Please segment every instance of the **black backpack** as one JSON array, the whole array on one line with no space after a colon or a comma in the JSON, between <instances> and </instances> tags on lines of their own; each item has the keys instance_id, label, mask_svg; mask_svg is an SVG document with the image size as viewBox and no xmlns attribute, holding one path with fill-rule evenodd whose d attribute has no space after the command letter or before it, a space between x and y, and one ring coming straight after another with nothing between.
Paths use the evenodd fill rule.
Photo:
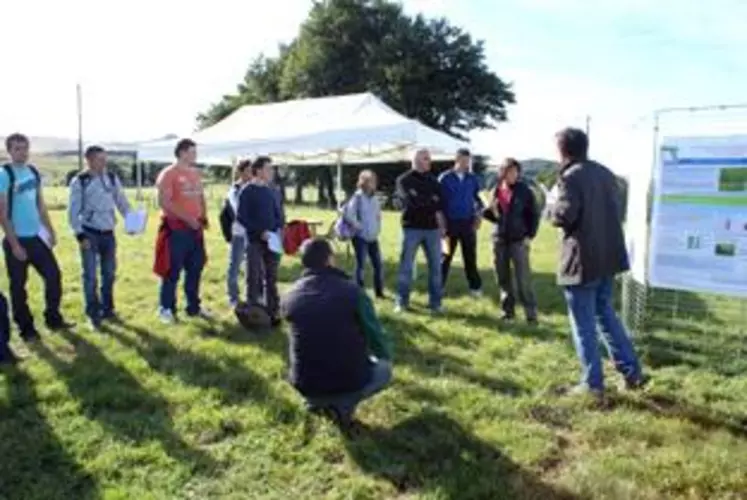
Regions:
<instances>
[{"instance_id":1,"label":"black backpack","mask_svg":"<svg viewBox=\"0 0 747 500\"><path fill-rule=\"evenodd\" d=\"M85 209L85 202L86 198L85 193L86 188L92 179L93 177L89 171L80 172L77 176L81 189L81 205L80 212L83 213ZM111 189L106 192L110 192L117 188L116 181L116 177L113 172L107 171L106 173L111 185Z\"/></svg>"},{"instance_id":2,"label":"black backpack","mask_svg":"<svg viewBox=\"0 0 747 500\"><path fill-rule=\"evenodd\" d=\"M226 242L230 243L232 239L232 226L235 221L237 216L229 200L226 199L219 215L219 222L222 234ZM240 189L240 186L234 184L231 189Z\"/></svg>"},{"instance_id":3,"label":"black backpack","mask_svg":"<svg viewBox=\"0 0 747 500\"><path fill-rule=\"evenodd\" d=\"M15 181L15 174L11 165L12 164L4 164L2 167L8 177L8 191L6 196L7 212L7 219L12 222L12 218L14 201ZM39 200L41 188L41 179L39 171L34 166L29 164L28 166L34 175L37 186L37 201Z\"/></svg>"}]
</instances>

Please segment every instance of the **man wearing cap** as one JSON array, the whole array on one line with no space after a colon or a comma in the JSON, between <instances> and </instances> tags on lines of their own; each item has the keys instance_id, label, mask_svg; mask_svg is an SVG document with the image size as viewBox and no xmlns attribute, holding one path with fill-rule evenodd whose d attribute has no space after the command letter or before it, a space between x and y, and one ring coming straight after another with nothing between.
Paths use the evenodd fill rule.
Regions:
<instances>
[{"instance_id":1,"label":"man wearing cap","mask_svg":"<svg viewBox=\"0 0 747 500\"><path fill-rule=\"evenodd\" d=\"M441 184L447 231L446 240L447 244L442 261L442 280L445 288L452 259L458 245L460 244L465 273L471 294L476 297L481 296L482 282L477 265L477 234L481 221L481 214L485 204L480 197L480 184L478 178L471 171L471 155L468 149L463 148L457 151L454 167L440 176L439 183Z\"/></svg>"},{"instance_id":2,"label":"man wearing cap","mask_svg":"<svg viewBox=\"0 0 747 500\"><path fill-rule=\"evenodd\" d=\"M310 411L327 414L342 428L348 427L358 404L384 389L392 377L391 349L388 337L378 320L371 300L364 291L343 272L335 267L333 250L328 240L316 238L306 242L301 249L303 271L302 276L281 300L281 313L290 325L290 338L289 351L291 383L304 398Z\"/></svg>"}]
</instances>

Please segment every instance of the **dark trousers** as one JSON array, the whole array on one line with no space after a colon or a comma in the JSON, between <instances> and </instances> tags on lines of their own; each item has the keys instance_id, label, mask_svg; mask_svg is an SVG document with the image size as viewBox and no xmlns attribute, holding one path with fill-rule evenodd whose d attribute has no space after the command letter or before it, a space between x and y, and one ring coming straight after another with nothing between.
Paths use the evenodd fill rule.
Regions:
<instances>
[{"instance_id":1,"label":"dark trousers","mask_svg":"<svg viewBox=\"0 0 747 500\"><path fill-rule=\"evenodd\" d=\"M8 306L7 301L4 295L0 292L0 360L2 357L4 352L8 347L10 336L10 323L8 315Z\"/></svg>"},{"instance_id":2,"label":"dark trousers","mask_svg":"<svg viewBox=\"0 0 747 500\"><path fill-rule=\"evenodd\" d=\"M518 297L525 310L527 319L534 320L537 315L537 305L532 283L530 262L529 258L530 248L526 241L508 242L497 239L494 243L494 264L498 283L501 293L501 306L505 315L512 318L515 314L516 296L518 291Z\"/></svg>"},{"instance_id":3,"label":"dark trousers","mask_svg":"<svg viewBox=\"0 0 747 500\"><path fill-rule=\"evenodd\" d=\"M90 231L86 230L85 235L89 245L85 248L81 248L82 276L86 315L93 320L114 315L113 285L115 280L116 264L116 240L113 232ZM99 268L101 277L100 294L98 288L98 278Z\"/></svg>"},{"instance_id":4,"label":"dark trousers","mask_svg":"<svg viewBox=\"0 0 747 500\"><path fill-rule=\"evenodd\" d=\"M199 314L201 308L200 297L200 289L201 275L206 261L206 257L203 239L199 232L189 229L171 230L169 237L169 275L162 280L160 292L160 307L176 313L176 289L182 270L185 274L184 287L187 303L186 311L189 316Z\"/></svg>"},{"instance_id":5,"label":"dark trousers","mask_svg":"<svg viewBox=\"0 0 747 500\"><path fill-rule=\"evenodd\" d=\"M367 241L356 236L352 241L355 254L356 263L355 268L355 277L356 281L360 287L364 288L365 263L367 255L371 262L373 273L374 289L377 296L383 295L383 280L382 259L378 240L372 241Z\"/></svg>"},{"instance_id":6,"label":"dark trousers","mask_svg":"<svg viewBox=\"0 0 747 500\"><path fill-rule=\"evenodd\" d=\"M264 287L265 303L270 317L277 318L279 313L279 298L277 284L277 275L279 263L279 256L271 250L265 241L250 241L247 246L247 302L252 305L259 305Z\"/></svg>"},{"instance_id":7,"label":"dark trousers","mask_svg":"<svg viewBox=\"0 0 747 500\"><path fill-rule=\"evenodd\" d=\"M442 263L442 275L443 285L445 288L452 260L456 250L457 245L461 246L462 257L466 276L470 290L477 291L482 288L482 281L477 266L477 233L474 226L474 219L469 220L449 221L447 227L447 251L443 254Z\"/></svg>"},{"instance_id":8,"label":"dark trousers","mask_svg":"<svg viewBox=\"0 0 747 500\"><path fill-rule=\"evenodd\" d=\"M363 401L372 397L386 388L390 383L392 376L392 366L390 362L385 360L379 360L371 364L371 377L368 383L358 391L355 392L323 397L305 397L307 407L312 410L319 408L332 407L338 411L343 419L351 419L358 405Z\"/></svg>"},{"instance_id":9,"label":"dark trousers","mask_svg":"<svg viewBox=\"0 0 747 500\"><path fill-rule=\"evenodd\" d=\"M6 239L3 244L5 259L10 286L10 290L13 318L19 329L22 337L35 334L33 318L29 309L26 287L29 266L33 267L43 280L45 289L45 308L44 315L47 325L61 322L60 306L62 290L60 269L52 251L40 237L29 237L27 238L19 238L19 243L25 250L27 254L27 261L19 261L13 254Z\"/></svg>"}]
</instances>

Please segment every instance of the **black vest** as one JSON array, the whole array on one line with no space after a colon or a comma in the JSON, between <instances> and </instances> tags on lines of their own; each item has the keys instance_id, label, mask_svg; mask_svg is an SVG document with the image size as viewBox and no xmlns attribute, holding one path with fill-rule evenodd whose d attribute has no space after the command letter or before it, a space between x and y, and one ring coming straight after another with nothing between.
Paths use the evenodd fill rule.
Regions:
<instances>
[{"instance_id":1,"label":"black vest","mask_svg":"<svg viewBox=\"0 0 747 500\"><path fill-rule=\"evenodd\" d=\"M331 395L353 392L361 389L370 381L371 369L366 342L357 313L360 288L341 271L333 268L317 270L306 270L283 300L283 312L290 325L290 381L299 392L309 397Z\"/></svg>"}]
</instances>

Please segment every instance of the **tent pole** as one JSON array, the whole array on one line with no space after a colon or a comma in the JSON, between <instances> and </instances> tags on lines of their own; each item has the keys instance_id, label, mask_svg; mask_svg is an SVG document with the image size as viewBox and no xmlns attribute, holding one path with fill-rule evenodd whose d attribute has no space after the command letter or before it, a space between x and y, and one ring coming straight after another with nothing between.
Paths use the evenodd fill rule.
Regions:
<instances>
[{"instance_id":1,"label":"tent pole","mask_svg":"<svg viewBox=\"0 0 747 500\"><path fill-rule=\"evenodd\" d=\"M140 203L142 200L142 195L143 173L141 166L138 160L138 155L136 151L133 157L134 163L136 171L136 200Z\"/></svg>"},{"instance_id":2,"label":"tent pole","mask_svg":"<svg viewBox=\"0 0 747 500\"><path fill-rule=\"evenodd\" d=\"M337 170L336 174L337 178L337 188L339 200L343 200L345 198L343 188L342 168L343 158L343 151L337 151Z\"/></svg>"}]
</instances>

